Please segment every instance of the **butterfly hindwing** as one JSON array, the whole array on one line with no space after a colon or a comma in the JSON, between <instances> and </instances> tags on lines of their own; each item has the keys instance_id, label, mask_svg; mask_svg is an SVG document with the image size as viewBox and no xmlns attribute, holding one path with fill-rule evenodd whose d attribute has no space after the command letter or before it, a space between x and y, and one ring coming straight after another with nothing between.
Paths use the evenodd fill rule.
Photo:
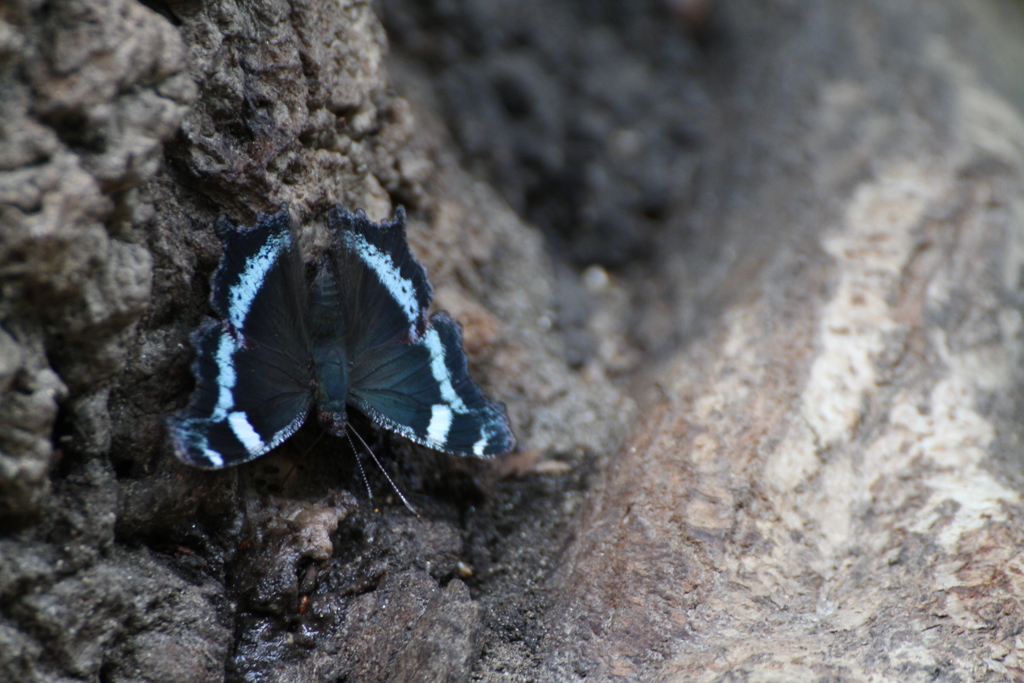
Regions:
<instances>
[{"instance_id":1,"label":"butterfly hindwing","mask_svg":"<svg viewBox=\"0 0 1024 683\"><path fill-rule=\"evenodd\" d=\"M301 426L311 405L310 391L291 374L291 368L277 364L275 357L262 352L262 347L246 348L222 321L206 319L190 338L197 354L193 369L197 384L189 405L183 410L168 416L167 420L177 456L186 463L205 468L217 468L238 464L260 456L280 444Z\"/></svg>"},{"instance_id":2,"label":"butterfly hindwing","mask_svg":"<svg viewBox=\"0 0 1024 683\"><path fill-rule=\"evenodd\" d=\"M193 368L197 386L188 407L167 417L177 456L186 463L207 468L218 468L248 461L273 449L297 430L311 407L310 385L312 381L306 315L307 287L304 280L304 270L286 208L273 215L259 214L255 227L242 231L225 219L218 221L217 231L224 243L224 255L212 279L211 303L222 320L206 319L190 338L197 355Z\"/></svg>"},{"instance_id":3,"label":"butterfly hindwing","mask_svg":"<svg viewBox=\"0 0 1024 683\"><path fill-rule=\"evenodd\" d=\"M514 439L502 406L489 400L469 376L458 325L444 313L437 313L430 320L423 335L414 343L395 343L354 359L351 368L350 402L380 425L416 442L444 452L485 457L506 453L514 447Z\"/></svg>"}]
</instances>

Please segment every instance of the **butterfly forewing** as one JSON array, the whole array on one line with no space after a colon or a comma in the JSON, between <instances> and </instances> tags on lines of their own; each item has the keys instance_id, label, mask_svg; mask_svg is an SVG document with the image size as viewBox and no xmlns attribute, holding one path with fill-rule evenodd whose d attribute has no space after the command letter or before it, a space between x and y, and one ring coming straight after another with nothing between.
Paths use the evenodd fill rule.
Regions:
<instances>
[{"instance_id":1,"label":"butterfly forewing","mask_svg":"<svg viewBox=\"0 0 1024 683\"><path fill-rule=\"evenodd\" d=\"M198 355L193 370L198 385L187 408L167 418L178 457L190 464L211 468L237 464L262 455L278 445L300 427L311 405L311 361L305 315L307 294L302 261L296 245L286 209L269 217L260 213L255 228L241 231L223 218L216 227L226 249L212 280L211 303L222 319L205 321L191 339Z\"/></svg>"},{"instance_id":2,"label":"butterfly forewing","mask_svg":"<svg viewBox=\"0 0 1024 683\"><path fill-rule=\"evenodd\" d=\"M393 221L374 224L361 212L351 213L335 207L328 216L328 224L334 235L327 266L338 282L339 301L334 316L340 312L340 338L351 358L397 340L414 341L422 335L426 321L426 310L430 303L432 292L424 269L410 252L405 235L405 212L400 206Z\"/></svg>"},{"instance_id":3,"label":"butterfly forewing","mask_svg":"<svg viewBox=\"0 0 1024 683\"><path fill-rule=\"evenodd\" d=\"M258 343L271 349L287 353L305 374L309 346L306 316L306 304L308 293L303 262L296 242L287 208L274 215L259 214L256 225L249 229L240 229L223 217L218 220L216 229L224 244L224 252L219 266L212 279L211 303L223 320L243 335L247 344Z\"/></svg>"}]
</instances>

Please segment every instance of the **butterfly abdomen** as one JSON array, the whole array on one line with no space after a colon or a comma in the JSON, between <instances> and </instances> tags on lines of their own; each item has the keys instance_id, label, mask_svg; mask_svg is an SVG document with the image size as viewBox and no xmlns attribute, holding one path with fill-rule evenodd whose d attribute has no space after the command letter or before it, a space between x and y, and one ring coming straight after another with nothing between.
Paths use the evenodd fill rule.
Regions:
<instances>
[{"instance_id":1,"label":"butterfly abdomen","mask_svg":"<svg viewBox=\"0 0 1024 683\"><path fill-rule=\"evenodd\" d=\"M314 348L314 399L322 423L326 426L341 429L345 422L345 408L349 392L349 381L346 354L339 346ZM328 418L324 414L335 416Z\"/></svg>"}]
</instances>

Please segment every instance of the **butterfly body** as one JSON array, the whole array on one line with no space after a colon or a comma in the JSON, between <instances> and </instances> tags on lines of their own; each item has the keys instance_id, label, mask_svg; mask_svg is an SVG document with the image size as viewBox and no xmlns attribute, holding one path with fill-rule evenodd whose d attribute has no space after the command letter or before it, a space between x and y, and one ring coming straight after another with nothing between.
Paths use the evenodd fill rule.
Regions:
<instances>
[{"instance_id":1,"label":"butterfly body","mask_svg":"<svg viewBox=\"0 0 1024 683\"><path fill-rule=\"evenodd\" d=\"M325 349L315 355L319 360L315 363L314 376L314 400L321 417L321 422L325 424L337 422L335 419L326 420L323 414L336 414L344 417L348 395L348 377L347 362L343 354L331 349Z\"/></svg>"},{"instance_id":2,"label":"butterfly body","mask_svg":"<svg viewBox=\"0 0 1024 683\"><path fill-rule=\"evenodd\" d=\"M301 426L312 408L327 431L340 436L344 432L348 407L361 411L378 425L426 446L450 453L486 457L510 451L515 443L502 406L489 400L469 377L458 326L444 313L426 316L432 293L425 271L410 253L404 231L404 211L399 209L394 220L375 225L362 214L335 208L327 216L334 240L309 283L286 208L273 215L260 214L253 229L239 229L223 218L215 226L226 250L212 279L211 303L220 319L206 318L190 339L197 355L193 370L198 385L187 408L166 417L176 456L188 464L212 470L249 461L278 446Z\"/></svg>"}]
</instances>

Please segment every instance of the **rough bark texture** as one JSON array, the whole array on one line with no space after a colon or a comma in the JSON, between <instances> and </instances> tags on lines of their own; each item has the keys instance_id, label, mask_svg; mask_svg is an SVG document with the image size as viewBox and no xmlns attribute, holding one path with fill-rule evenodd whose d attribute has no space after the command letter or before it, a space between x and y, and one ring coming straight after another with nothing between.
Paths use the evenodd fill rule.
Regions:
<instances>
[{"instance_id":1,"label":"rough bark texture","mask_svg":"<svg viewBox=\"0 0 1024 683\"><path fill-rule=\"evenodd\" d=\"M1022 10L1017 3L857 2L464 2L300 2L29 0L0 5L0 681L732 680L1020 680L1024 601L1021 386L1024 151ZM410 209L410 242L430 273L438 304L462 322L474 376L508 408L523 450L497 466L435 455L357 424L421 513L410 516L371 472L378 510L367 501L347 447L306 429L257 464L221 473L195 472L173 460L160 420L191 391L187 333L207 311L208 281L220 251L211 226L219 212L243 222L287 202L310 258L326 244L322 215L335 202L385 218L398 203ZM389 62L385 26L398 54Z\"/></svg>"}]
</instances>

